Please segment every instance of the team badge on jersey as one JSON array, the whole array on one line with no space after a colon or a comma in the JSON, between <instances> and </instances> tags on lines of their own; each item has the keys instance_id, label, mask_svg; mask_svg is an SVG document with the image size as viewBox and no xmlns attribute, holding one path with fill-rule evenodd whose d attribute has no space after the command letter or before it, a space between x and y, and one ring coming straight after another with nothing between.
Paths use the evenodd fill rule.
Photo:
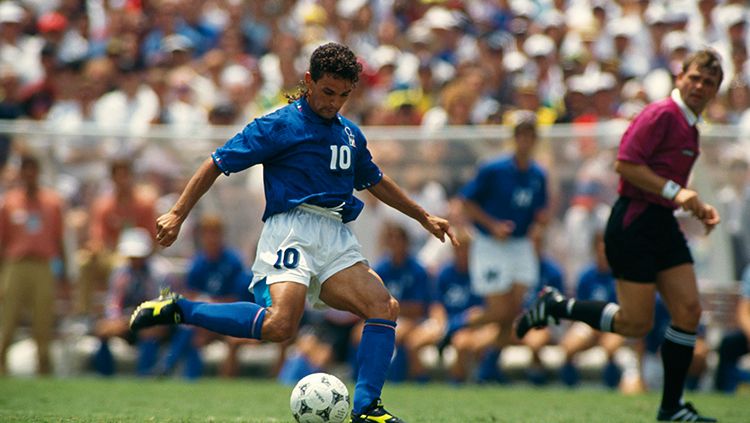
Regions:
<instances>
[{"instance_id":1,"label":"team badge on jersey","mask_svg":"<svg viewBox=\"0 0 750 423\"><path fill-rule=\"evenodd\" d=\"M356 142L355 137L352 131L349 127L345 126L344 129L346 134L347 134L349 145L352 147L356 147Z\"/></svg>"}]
</instances>

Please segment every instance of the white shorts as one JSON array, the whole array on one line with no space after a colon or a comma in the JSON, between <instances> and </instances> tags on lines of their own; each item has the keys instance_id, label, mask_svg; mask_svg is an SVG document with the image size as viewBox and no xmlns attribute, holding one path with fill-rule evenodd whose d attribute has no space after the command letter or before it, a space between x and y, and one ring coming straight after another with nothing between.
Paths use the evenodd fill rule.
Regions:
<instances>
[{"instance_id":1,"label":"white shorts","mask_svg":"<svg viewBox=\"0 0 750 423\"><path fill-rule=\"evenodd\" d=\"M484 234L477 232L470 248L470 260L469 264L472 289L477 295L484 296L492 294L502 294L508 292L513 284L520 284L529 287L535 286L539 278L539 263L531 241L527 238L511 238L504 240L499 240Z\"/></svg>"},{"instance_id":2,"label":"white shorts","mask_svg":"<svg viewBox=\"0 0 750 423\"><path fill-rule=\"evenodd\" d=\"M255 285L262 280L267 285L279 282L296 282L308 287L307 298L314 307L324 305L319 299L321 284L338 272L360 262L366 262L359 243L349 227L343 224L338 214L322 208L307 205L303 205L287 212L274 215L267 219L262 230L253 267L253 279L249 288L252 292Z\"/></svg>"}]
</instances>

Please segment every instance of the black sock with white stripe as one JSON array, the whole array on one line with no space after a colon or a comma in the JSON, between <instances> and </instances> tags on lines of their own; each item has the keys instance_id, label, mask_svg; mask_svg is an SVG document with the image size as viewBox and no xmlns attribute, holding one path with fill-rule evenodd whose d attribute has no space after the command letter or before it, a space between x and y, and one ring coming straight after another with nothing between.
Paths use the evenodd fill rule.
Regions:
<instances>
[{"instance_id":1,"label":"black sock with white stripe","mask_svg":"<svg viewBox=\"0 0 750 423\"><path fill-rule=\"evenodd\" d=\"M566 300L550 306L550 314L555 317L584 322L595 329L606 332L614 332L614 328L613 324L615 315L619 309L618 304L601 301L587 300L578 301L572 298Z\"/></svg>"},{"instance_id":2,"label":"black sock with white stripe","mask_svg":"<svg viewBox=\"0 0 750 423\"><path fill-rule=\"evenodd\" d=\"M676 409L680 406L686 375L692 359L696 336L695 332L688 332L670 325L665 333L663 342L661 346L661 354L664 370L664 376L663 393L661 405L662 410L672 410Z\"/></svg>"}]
</instances>

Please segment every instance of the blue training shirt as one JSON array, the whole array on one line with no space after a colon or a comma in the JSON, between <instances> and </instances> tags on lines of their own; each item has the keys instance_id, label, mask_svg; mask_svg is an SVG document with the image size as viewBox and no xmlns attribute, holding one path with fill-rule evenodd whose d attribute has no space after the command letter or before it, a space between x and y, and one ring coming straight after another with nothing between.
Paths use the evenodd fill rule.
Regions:
<instances>
[{"instance_id":1,"label":"blue training shirt","mask_svg":"<svg viewBox=\"0 0 750 423\"><path fill-rule=\"evenodd\" d=\"M376 272L382 279L389 291L398 301L405 302L409 302L422 304L426 307L431 303L433 294L431 289L429 276L423 266L417 262L416 258L409 256L401 266L396 266L389 257L379 262L374 268Z\"/></svg>"},{"instance_id":2,"label":"blue training shirt","mask_svg":"<svg viewBox=\"0 0 750 423\"><path fill-rule=\"evenodd\" d=\"M274 112L256 119L212 154L213 162L225 174L238 172L257 164L263 164L266 207L262 219L290 210L303 203L328 208L342 208L341 213L343 222L352 221L358 216L364 204L352 194L354 189L362 190L378 183L382 177L382 172L372 160L364 135L356 125L339 114L335 119L324 119L312 111L305 98L303 98Z\"/></svg>"},{"instance_id":3,"label":"blue training shirt","mask_svg":"<svg viewBox=\"0 0 750 423\"><path fill-rule=\"evenodd\" d=\"M611 302L617 302L615 279L610 271L603 272L592 265L581 273L576 290L576 298L582 300L591 300Z\"/></svg>"},{"instance_id":4,"label":"blue training shirt","mask_svg":"<svg viewBox=\"0 0 750 423\"><path fill-rule=\"evenodd\" d=\"M200 252L191 261L186 278L186 285L190 290L216 297L238 296L238 287L244 285L244 291L247 291L250 280L239 255L233 251L228 249L224 249L216 260L210 260L204 253Z\"/></svg>"},{"instance_id":5,"label":"blue training shirt","mask_svg":"<svg viewBox=\"0 0 750 423\"><path fill-rule=\"evenodd\" d=\"M453 263L451 263L442 269L438 276L437 283L437 299L444 307L449 318L453 316L457 315L474 306L478 306L483 304L483 299L472 292L470 276L467 271L459 271Z\"/></svg>"},{"instance_id":6,"label":"blue training shirt","mask_svg":"<svg viewBox=\"0 0 750 423\"><path fill-rule=\"evenodd\" d=\"M529 228L537 212L547 206L546 175L542 168L533 162L527 170L520 170L517 166L513 156L507 156L482 165L474 179L464 186L460 193L463 198L475 202L487 213L494 218L500 220L511 220L515 225L512 237L526 237ZM489 234L487 228L475 222L475 226L483 233Z\"/></svg>"}]
</instances>

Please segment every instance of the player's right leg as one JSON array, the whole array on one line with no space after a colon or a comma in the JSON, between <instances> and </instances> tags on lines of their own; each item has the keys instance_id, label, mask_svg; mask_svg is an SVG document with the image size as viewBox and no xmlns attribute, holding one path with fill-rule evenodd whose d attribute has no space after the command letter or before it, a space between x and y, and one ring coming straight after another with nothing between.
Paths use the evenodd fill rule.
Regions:
<instances>
[{"instance_id":1,"label":"player's right leg","mask_svg":"<svg viewBox=\"0 0 750 423\"><path fill-rule=\"evenodd\" d=\"M365 319L362 335L357 354L358 375L353 399L352 422L403 423L403 421L389 412L384 408L380 398L395 346L395 321L399 313L399 303L390 295L377 274L361 261L336 273L325 280L321 287L320 299L331 307L351 312Z\"/></svg>"},{"instance_id":2,"label":"player's right leg","mask_svg":"<svg viewBox=\"0 0 750 423\"><path fill-rule=\"evenodd\" d=\"M141 304L132 315L130 322L130 329L136 331L150 326L169 324L189 324L207 329L220 334L239 338L260 339L276 342L280 342L290 338L295 334L304 309L307 286L296 282L276 282L267 287L271 304L267 307L251 302L217 303L208 303L191 301L167 291L163 292L159 298Z\"/></svg>"}]
</instances>

